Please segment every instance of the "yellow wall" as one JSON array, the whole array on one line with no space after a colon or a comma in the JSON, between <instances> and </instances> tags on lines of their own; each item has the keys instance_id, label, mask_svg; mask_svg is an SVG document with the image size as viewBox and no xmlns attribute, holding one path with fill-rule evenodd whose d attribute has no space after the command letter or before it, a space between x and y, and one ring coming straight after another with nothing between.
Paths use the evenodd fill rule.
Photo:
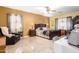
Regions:
<instances>
[{"instance_id":1,"label":"yellow wall","mask_svg":"<svg viewBox=\"0 0 79 59\"><path fill-rule=\"evenodd\" d=\"M58 18L63 18L69 16L73 16L71 17L78 15L79 15L79 11L75 11L77 12L73 12L61 14L54 16L50 17L50 27L51 29L55 29L55 19Z\"/></svg>"},{"instance_id":2,"label":"yellow wall","mask_svg":"<svg viewBox=\"0 0 79 59\"><path fill-rule=\"evenodd\" d=\"M17 14L21 14L23 17L23 34L25 37L28 33L29 29L33 26L35 25L33 24L39 23L43 23L48 24L48 17L43 16L36 14L31 14L33 13L24 12L19 10L9 9L11 8L1 7L0 5L0 26L7 26L8 25L7 22L7 14L11 14L12 13Z\"/></svg>"}]
</instances>

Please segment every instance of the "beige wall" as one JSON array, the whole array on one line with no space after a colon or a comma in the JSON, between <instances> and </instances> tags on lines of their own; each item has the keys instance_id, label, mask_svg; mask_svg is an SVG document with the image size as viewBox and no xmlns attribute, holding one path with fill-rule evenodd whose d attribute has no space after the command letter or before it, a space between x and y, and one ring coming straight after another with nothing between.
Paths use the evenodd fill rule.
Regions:
<instances>
[{"instance_id":1,"label":"beige wall","mask_svg":"<svg viewBox=\"0 0 79 59\"><path fill-rule=\"evenodd\" d=\"M23 17L23 34L25 37L28 33L28 30L33 26L35 25L33 24L42 23L48 24L48 17L43 16L39 15L26 12L25 12L18 10L11 9L3 7L0 6L0 26L7 26L8 25L7 22L7 14L11 14L12 13L17 14L21 14Z\"/></svg>"},{"instance_id":2,"label":"beige wall","mask_svg":"<svg viewBox=\"0 0 79 59\"><path fill-rule=\"evenodd\" d=\"M55 29L55 18L63 18L69 16L74 16L79 15L79 11L74 12L61 14L54 16L50 17L50 27L51 29Z\"/></svg>"}]
</instances>

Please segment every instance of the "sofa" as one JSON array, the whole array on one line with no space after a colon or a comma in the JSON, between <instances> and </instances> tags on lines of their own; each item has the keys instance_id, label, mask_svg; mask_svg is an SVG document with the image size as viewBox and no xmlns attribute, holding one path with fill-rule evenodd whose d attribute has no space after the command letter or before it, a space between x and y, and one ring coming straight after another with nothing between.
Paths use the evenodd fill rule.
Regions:
<instances>
[{"instance_id":1,"label":"sofa","mask_svg":"<svg viewBox=\"0 0 79 59\"><path fill-rule=\"evenodd\" d=\"M6 38L6 45L12 45L19 41L20 39L20 34L14 33L15 34L10 34L7 27L0 27L0 31L3 37L4 35Z\"/></svg>"}]
</instances>

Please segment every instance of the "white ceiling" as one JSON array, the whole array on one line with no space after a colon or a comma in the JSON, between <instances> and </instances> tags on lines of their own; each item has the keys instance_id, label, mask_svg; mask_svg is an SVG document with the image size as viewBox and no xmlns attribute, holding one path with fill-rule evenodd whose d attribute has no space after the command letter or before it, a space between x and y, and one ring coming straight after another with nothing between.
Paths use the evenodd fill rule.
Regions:
<instances>
[{"instance_id":1,"label":"white ceiling","mask_svg":"<svg viewBox=\"0 0 79 59\"><path fill-rule=\"evenodd\" d=\"M45 16L49 16L47 17L55 15L62 13L66 13L71 12L79 11L79 6L66 6L62 7L58 6L57 7L53 6L47 6L53 10L57 10L51 14L48 14L47 9L46 9L44 5L44 7L42 6L8 6L8 8L10 8L20 10L27 12L29 12L42 15Z\"/></svg>"}]
</instances>

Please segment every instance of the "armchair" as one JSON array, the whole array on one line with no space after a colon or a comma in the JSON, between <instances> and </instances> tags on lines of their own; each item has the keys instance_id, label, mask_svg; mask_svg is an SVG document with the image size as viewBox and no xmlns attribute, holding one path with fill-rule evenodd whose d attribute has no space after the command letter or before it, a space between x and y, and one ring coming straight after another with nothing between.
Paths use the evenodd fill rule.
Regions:
<instances>
[{"instance_id":1,"label":"armchair","mask_svg":"<svg viewBox=\"0 0 79 59\"><path fill-rule=\"evenodd\" d=\"M6 45L12 45L16 43L16 42L20 40L20 35L10 34L7 27L2 27L0 28L1 30L3 35L6 36Z\"/></svg>"},{"instance_id":2,"label":"armchair","mask_svg":"<svg viewBox=\"0 0 79 59\"><path fill-rule=\"evenodd\" d=\"M1 28L0 30L0 53L5 53L6 43L6 38L3 34L2 36Z\"/></svg>"}]
</instances>

